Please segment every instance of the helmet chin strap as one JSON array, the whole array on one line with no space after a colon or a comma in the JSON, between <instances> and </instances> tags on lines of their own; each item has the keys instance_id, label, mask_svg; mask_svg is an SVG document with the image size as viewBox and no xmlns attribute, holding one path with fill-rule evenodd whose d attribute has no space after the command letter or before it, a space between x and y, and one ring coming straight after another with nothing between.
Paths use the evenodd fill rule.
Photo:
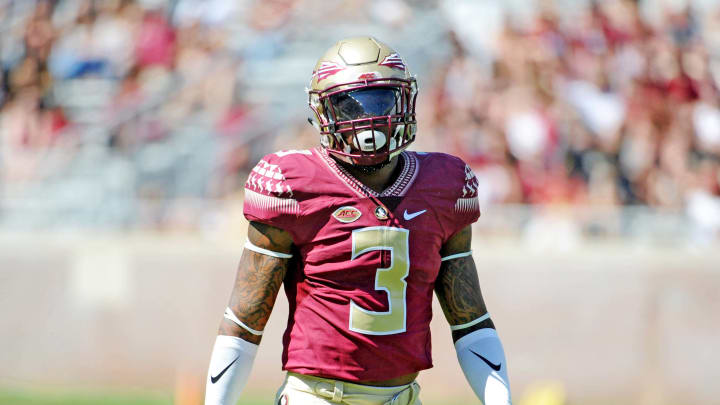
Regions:
<instances>
[{"instance_id":1,"label":"helmet chin strap","mask_svg":"<svg viewBox=\"0 0 720 405\"><path fill-rule=\"evenodd\" d=\"M357 165L343 161L344 160L338 160L338 163L344 167L349 170L356 170L364 174L371 174L375 173L389 164L390 164L391 160L389 156L385 161L372 165Z\"/></svg>"}]
</instances>

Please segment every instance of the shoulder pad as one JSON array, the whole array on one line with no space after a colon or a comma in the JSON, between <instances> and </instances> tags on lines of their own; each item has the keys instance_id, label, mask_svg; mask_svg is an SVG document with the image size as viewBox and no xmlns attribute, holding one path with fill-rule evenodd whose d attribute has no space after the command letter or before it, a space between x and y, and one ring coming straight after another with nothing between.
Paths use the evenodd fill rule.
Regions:
<instances>
[{"instance_id":1,"label":"shoulder pad","mask_svg":"<svg viewBox=\"0 0 720 405\"><path fill-rule=\"evenodd\" d=\"M478 209L478 187L479 183L472 169L461 159L455 156L443 153L431 152L433 153L417 153L422 160L422 165L436 175L442 173L442 181L437 183L443 190L443 194L453 199L455 204L455 211L460 212L469 211Z\"/></svg>"},{"instance_id":2,"label":"shoulder pad","mask_svg":"<svg viewBox=\"0 0 720 405\"><path fill-rule=\"evenodd\" d=\"M285 228L300 215L301 210L296 191L293 184L293 178L297 178L311 153L310 151L296 151L292 150L274 153L264 156L251 171L245 184L244 212L247 219Z\"/></svg>"},{"instance_id":3,"label":"shoulder pad","mask_svg":"<svg viewBox=\"0 0 720 405\"><path fill-rule=\"evenodd\" d=\"M440 196L444 207L439 214L445 224L447 224L450 231L448 237L465 227L475 222L480 217L480 211L478 195L478 189L479 183L472 169L460 158L444 153L428 153L420 154L422 170L427 170L430 177L426 183L431 185L432 193Z\"/></svg>"},{"instance_id":4,"label":"shoulder pad","mask_svg":"<svg viewBox=\"0 0 720 405\"><path fill-rule=\"evenodd\" d=\"M267 155L261 159L255 167L251 171L245 184L245 190L257 193L267 196L283 199L292 199L295 197L293 189L293 178L298 178L298 169L302 172L303 161L303 157L296 155L311 155L310 150L291 151L281 151Z\"/></svg>"}]
</instances>

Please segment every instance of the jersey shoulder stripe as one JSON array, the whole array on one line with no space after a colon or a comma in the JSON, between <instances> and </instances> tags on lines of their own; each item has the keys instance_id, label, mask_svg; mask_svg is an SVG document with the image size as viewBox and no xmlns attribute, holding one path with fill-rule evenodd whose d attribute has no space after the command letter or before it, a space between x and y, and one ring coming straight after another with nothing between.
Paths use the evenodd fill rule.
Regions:
<instances>
[{"instance_id":1,"label":"jersey shoulder stripe","mask_svg":"<svg viewBox=\"0 0 720 405\"><path fill-rule=\"evenodd\" d=\"M299 203L295 199L287 197L283 198L262 194L254 191L245 187L245 205L262 211L272 211L280 213L295 215L299 215L300 211Z\"/></svg>"}]
</instances>

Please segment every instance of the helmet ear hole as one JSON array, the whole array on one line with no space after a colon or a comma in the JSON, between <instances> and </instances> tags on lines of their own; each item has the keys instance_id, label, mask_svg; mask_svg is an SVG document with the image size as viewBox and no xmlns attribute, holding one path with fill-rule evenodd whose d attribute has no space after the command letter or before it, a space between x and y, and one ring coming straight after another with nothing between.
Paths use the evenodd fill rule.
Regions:
<instances>
[{"instance_id":1,"label":"helmet ear hole","mask_svg":"<svg viewBox=\"0 0 720 405\"><path fill-rule=\"evenodd\" d=\"M308 121L316 130L321 131L320 125L314 120L312 118L308 117L307 119Z\"/></svg>"}]
</instances>

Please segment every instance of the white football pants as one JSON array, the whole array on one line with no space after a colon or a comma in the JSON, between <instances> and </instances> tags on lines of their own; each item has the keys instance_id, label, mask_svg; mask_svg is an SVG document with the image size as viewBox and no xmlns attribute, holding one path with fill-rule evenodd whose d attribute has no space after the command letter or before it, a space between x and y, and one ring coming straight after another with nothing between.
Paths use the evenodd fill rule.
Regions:
<instances>
[{"instance_id":1,"label":"white football pants","mask_svg":"<svg viewBox=\"0 0 720 405\"><path fill-rule=\"evenodd\" d=\"M331 405L335 404L352 405L421 405L419 398L420 386L415 382L397 387L381 387L361 385L335 380L298 374L289 372L286 377L275 398L274 405Z\"/></svg>"}]
</instances>

